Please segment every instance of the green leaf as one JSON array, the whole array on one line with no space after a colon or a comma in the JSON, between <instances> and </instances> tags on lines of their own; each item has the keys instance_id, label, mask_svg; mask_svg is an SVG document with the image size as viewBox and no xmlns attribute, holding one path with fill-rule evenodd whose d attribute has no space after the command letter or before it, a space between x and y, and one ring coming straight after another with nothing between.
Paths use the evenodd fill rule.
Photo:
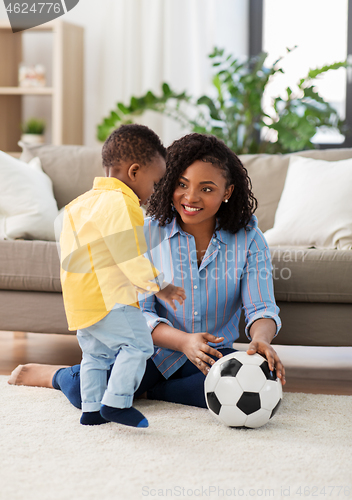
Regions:
<instances>
[{"instance_id":1,"label":"green leaf","mask_svg":"<svg viewBox=\"0 0 352 500\"><path fill-rule=\"evenodd\" d=\"M132 96L130 102L130 111L132 112L138 109L139 107L138 101L136 97L134 96Z\"/></svg>"},{"instance_id":2,"label":"green leaf","mask_svg":"<svg viewBox=\"0 0 352 500\"><path fill-rule=\"evenodd\" d=\"M149 105L150 105L154 104L158 102L158 98L150 91L149 90L145 96L145 102Z\"/></svg>"},{"instance_id":3,"label":"green leaf","mask_svg":"<svg viewBox=\"0 0 352 500\"><path fill-rule=\"evenodd\" d=\"M99 141L105 141L110 134L112 130L111 127L109 127L102 125L98 125L97 130L97 137Z\"/></svg>"},{"instance_id":4,"label":"green leaf","mask_svg":"<svg viewBox=\"0 0 352 500\"><path fill-rule=\"evenodd\" d=\"M168 84L164 82L162 85L162 89L165 96L168 96L172 94L172 92Z\"/></svg>"},{"instance_id":5,"label":"green leaf","mask_svg":"<svg viewBox=\"0 0 352 500\"><path fill-rule=\"evenodd\" d=\"M222 94L221 89L221 82L220 78L218 74L216 74L213 78L213 83L218 92L219 96L220 95Z\"/></svg>"},{"instance_id":6,"label":"green leaf","mask_svg":"<svg viewBox=\"0 0 352 500\"><path fill-rule=\"evenodd\" d=\"M113 120L113 119L109 117L110 118L105 118L103 122L104 126L108 128L110 128L114 126L115 124L115 120Z\"/></svg>"},{"instance_id":7,"label":"green leaf","mask_svg":"<svg viewBox=\"0 0 352 500\"><path fill-rule=\"evenodd\" d=\"M209 109L209 113L211 118L217 120L221 119L220 118L216 106L211 98L207 96L202 96L197 100L197 104L200 105L206 105Z\"/></svg>"},{"instance_id":8,"label":"green leaf","mask_svg":"<svg viewBox=\"0 0 352 500\"><path fill-rule=\"evenodd\" d=\"M347 65L347 61L342 61L344 62L339 62L328 65L322 66L324 67L317 68L313 70L309 70L307 78L311 79L315 79L318 76L322 74L327 72L327 71L340 69L342 67L346 67Z\"/></svg>"},{"instance_id":9,"label":"green leaf","mask_svg":"<svg viewBox=\"0 0 352 500\"><path fill-rule=\"evenodd\" d=\"M120 111L124 114L129 114L130 112L130 111L122 102L118 102L120 103L117 103L117 106Z\"/></svg>"}]
</instances>

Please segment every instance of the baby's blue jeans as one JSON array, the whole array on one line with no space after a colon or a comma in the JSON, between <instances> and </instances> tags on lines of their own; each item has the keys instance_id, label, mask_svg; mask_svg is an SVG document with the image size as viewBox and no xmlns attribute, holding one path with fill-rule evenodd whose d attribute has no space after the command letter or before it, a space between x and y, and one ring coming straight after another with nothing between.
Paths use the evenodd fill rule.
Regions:
<instances>
[{"instance_id":1,"label":"baby's blue jeans","mask_svg":"<svg viewBox=\"0 0 352 500\"><path fill-rule=\"evenodd\" d=\"M147 359L154 353L152 338L144 317L140 310L132 306L121 305L111 311L103 319L91 326L77 331L77 338L82 351L81 374L80 380L83 412L89 412L100 411L101 404L118 408L127 408L132 406L133 396L139 386L145 371ZM107 372L113 364L109 380L107 384Z\"/></svg>"},{"instance_id":2,"label":"baby's blue jeans","mask_svg":"<svg viewBox=\"0 0 352 500\"><path fill-rule=\"evenodd\" d=\"M206 404L204 392L204 384L205 376L191 361L187 360L169 379L165 379L162 374L155 365L151 357L147 362L146 371L141 383L135 394L136 398L146 392L149 399L165 401L204 408L206 408ZM77 408L81 408L80 377L80 365L76 365L72 367L61 368L53 375L52 383L54 388L62 391L71 403ZM218 350L224 355L234 352L234 349L228 348L223 348Z\"/></svg>"}]
</instances>

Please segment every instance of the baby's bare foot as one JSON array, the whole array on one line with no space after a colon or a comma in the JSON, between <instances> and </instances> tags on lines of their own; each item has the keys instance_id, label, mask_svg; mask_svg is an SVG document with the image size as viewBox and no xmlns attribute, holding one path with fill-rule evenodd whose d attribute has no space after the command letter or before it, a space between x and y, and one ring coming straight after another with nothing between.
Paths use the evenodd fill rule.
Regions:
<instances>
[{"instance_id":1,"label":"baby's bare foot","mask_svg":"<svg viewBox=\"0 0 352 500\"><path fill-rule=\"evenodd\" d=\"M16 385L35 386L40 387L53 388L52 381L53 377L57 370L61 368L66 367L61 365L50 365L38 364L30 363L32 364L21 365L17 366L11 374L9 378L8 383L12 385Z\"/></svg>"}]
</instances>

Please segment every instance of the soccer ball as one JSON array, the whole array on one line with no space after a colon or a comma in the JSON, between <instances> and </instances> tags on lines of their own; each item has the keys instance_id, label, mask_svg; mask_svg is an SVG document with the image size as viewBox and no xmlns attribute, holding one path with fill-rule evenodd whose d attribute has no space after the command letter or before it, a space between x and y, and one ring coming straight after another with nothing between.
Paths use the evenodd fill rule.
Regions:
<instances>
[{"instance_id":1,"label":"soccer ball","mask_svg":"<svg viewBox=\"0 0 352 500\"><path fill-rule=\"evenodd\" d=\"M205 380L205 394L207 406L212 414L225 425L232 427L240 427L257 428L267 423L277 411L282 398L282 390L281 381L277 378L275 370L271 373L267 360L258 354L249 355L245 352L235 352L227 355L217 361L211 368Z\"/></svg>"}]
</instances>

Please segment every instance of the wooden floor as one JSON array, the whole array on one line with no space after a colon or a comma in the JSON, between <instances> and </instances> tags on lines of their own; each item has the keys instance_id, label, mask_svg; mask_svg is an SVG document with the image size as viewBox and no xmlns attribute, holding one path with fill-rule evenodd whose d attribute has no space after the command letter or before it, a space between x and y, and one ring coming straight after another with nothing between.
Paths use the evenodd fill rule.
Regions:
<instances>
[{"instance_id":1,"label":"wooden floor","mask_svg":"<svg viewBox=\"0 0 352 500\"><path fill-rule=\"evenodd\" d=\"M60 365L71 365L78 364L81 359L81 352L75 335L38 334L30 333L26 333L0 332L0 375L9 375L14 368L19 364L32 363L38 363ZM311 379L309 380L296 378L294 379L288 377L287 383L284 387L284 391L289 392L298 392L322 394L348 395L352 395L352 388L350 383L345 384L340 381Z\"/></svg>"},{"instance_id":2,"label":"wooden floor","mask_svg":"<svg viewBox=\"0 0 352 500\"><path fill-rule=\"evenodd\" d=\"M19 364L32 363L55 364L71 365L80 363L81 357L81 351L75 335L40 334L26 333L0 332L0 375L9 375L14 368Z\"/></svg>"}]
</instances>

